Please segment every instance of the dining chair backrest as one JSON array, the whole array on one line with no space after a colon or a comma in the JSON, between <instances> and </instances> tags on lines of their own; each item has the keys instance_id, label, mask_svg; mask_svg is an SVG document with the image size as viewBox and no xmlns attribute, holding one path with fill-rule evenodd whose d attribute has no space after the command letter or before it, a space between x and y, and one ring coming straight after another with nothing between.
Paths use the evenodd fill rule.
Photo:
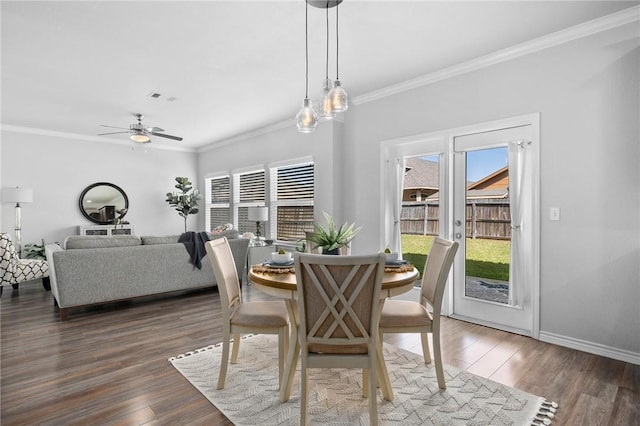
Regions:
<instances>
[{"instance_id":1,"label":"dining chair backrest","mask_svg":"<svg viewBox=\"0 0 640 426\"><path fill-rule=\"evenodd\" d=\"M437 310L437 315L439 315L441 308L445 285L459 244L436 236L433 242L425 264L422 282L421 293L421 304L429 303L434 308L434 317Z\"/></svg>"},{"instance_id":2,"label":"dining chair backrest","mask_svg":"<svg viewBox=\"0 0 640 426\"><path fill-rule=\"evenodd\" d=\"M361 256L340 256L297 253L295 257L298 288L298 303L300 315L300 338L303 351L314 353L367 353L369 344L376 341L378 330L378 314L385 259L384 254Z\"/></svg>"},{"instance_id":3,"label":"dining chair backrest","mask_svg":"<svg viewBox=\"0 0 640 426\"><path fill-rule=\"evenodd\" d=\"M205 247L213 270L220 296L223 317L228 320L237 305L242 304L239 280L232 252L226 237L222 237L206 242Z\"/></svg>"}]
</instances>

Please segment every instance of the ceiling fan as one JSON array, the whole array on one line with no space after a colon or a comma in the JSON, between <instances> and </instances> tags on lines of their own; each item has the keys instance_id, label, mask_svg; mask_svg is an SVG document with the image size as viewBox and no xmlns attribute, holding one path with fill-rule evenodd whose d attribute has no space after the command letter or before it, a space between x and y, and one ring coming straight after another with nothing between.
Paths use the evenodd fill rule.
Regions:
<instances>
[{"instance_id":1,"label":"ceiling fan","mask_svg":"<svg viewBox=\"0 0 640 426\"><path fill-rule=\"evenodd\" d=\"M150 135L166 138L178 141L183 141L182 137L165 134L158 132L164 132L164 129L157 127L148 127L142 124L143 115L137 113L133 116L137 119L137 123L131 124L128 129L120 127L105 125L100 125L103 127L121 129L125 131L112 132L99 134L99 136L128 133L130 134L130 139L139 143L147 143L151 142Z\"/></svg>"}]
</instances>

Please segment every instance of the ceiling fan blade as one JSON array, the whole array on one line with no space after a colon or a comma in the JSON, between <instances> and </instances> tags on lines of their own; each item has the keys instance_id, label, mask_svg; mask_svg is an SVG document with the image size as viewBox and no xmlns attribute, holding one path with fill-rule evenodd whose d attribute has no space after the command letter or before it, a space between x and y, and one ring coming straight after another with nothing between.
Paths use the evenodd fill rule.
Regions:
<instances>
[{"instance_id":1,"label":"ceiling fan blade","mask_svg":"<svg viewBox=\"0 0 640 426\"><path fill-rule=\"evenodd\" d=\"M129 130L128 128L124 128L115 126L104 125L100 125L100 126L110 128L114 128L118 129Z\"/></svg>"},{"instance_id":2,"label":"ceiling fan blade","mask_svg":"<svg viewBox=\"0 0 640 426\"><path fill-rule=\"evenodd\" d=\"M165 134L164 134L152 132L148 132L152 135L156 136L170 139L178 141L182 141L183 139L184 138Z\"/></svg>"},{"instance_id":3,"label":"ceiling fan blade","mask_svg":"<svg viewBox=\"0 0 640 426\"><path fill-rule=\"evenodd\" d=\"M161 128L157 127L147 127L144 129L148 132L164 132L165 130Z\"/></svg>"},{"instance_id":4,"label":"ceiling fan blade","mask_svg":"<svg viewBox=\"0 0 640 426\"><path fill-rule=\"evenodd\" d=\"M113 132L98 134L98 136L109 135L115 134L119 134L130 133L129 131L122 131L120 132Z\"/></svg>"}]
</instances>

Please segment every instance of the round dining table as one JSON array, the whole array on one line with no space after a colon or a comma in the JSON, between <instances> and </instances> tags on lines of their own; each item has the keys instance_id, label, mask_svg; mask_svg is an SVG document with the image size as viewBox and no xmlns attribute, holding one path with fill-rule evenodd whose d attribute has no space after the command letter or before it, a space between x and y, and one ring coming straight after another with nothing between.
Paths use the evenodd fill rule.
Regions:
<instances>
[{"instance_id":1,"label":"round dining table","mask_svg":"<svg viewBox=\"0 0 640 426\"><path fill-rule=\"evenodd\" d=\"M298 338L298 328L297 287L296 276L294 268L271 268L260 265L252 265L248 273L248 277L258 290L283 299L287 307L291 324L289 346L283 379L280 385L280 398L281 402L289 401L300 350L300 344ZM410 291L419 277L419 271L414 267L408 267L386 267L382 282L380 310L386 298L399 295ZM382 340L378 344L377 369L380 387L384 400L393 401L393 393L384 360L382 348Z\"/></svg>"}]
</instances>

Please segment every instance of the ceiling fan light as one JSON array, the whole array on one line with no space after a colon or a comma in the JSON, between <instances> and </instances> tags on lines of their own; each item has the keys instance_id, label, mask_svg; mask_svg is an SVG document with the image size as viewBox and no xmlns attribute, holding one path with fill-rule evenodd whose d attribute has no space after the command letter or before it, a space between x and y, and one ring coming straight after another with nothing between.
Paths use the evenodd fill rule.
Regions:
<instances>
[{"instance_id":1,"label":"ceiling fan light","mask_svg":"<svg viewBox=\"0 0 640 426\"><path fill-rule=\"evenodd\" d=\"M348 95L344 89L343 89L339 80L336 80L335 83L334 88L330 91L329 95L334 113L343 112L348 109Z\"/></svg>"},{"instance_id":2,"label":"ceiling fan light","mask_svg":"<svg viewBox=\"0 0 640 426\"><path fill-rule=\"evenodd\" d=\"M318 125L318 117L313 109L311 101L306 97L303 102L303 106L299 111L296 116L296 124L299 132L304 133L313 133Z\"/></svg>"},{"instance_id":3,"label":"ceiling fan light","mask_svg":"<svg viewBox=\"0 0 640 426\"><path fill-rule=\"evenodd\" d=\"M326 79L324 82L323 90L323 94L320 103L320 117L327 119L331 119L335 118L336 114L334 110L330 95L331 85L330 80Z\"/></svg>"},{"instance_id":4,"label":"ceiling fan light","mask_svg":"<svg viewBox=\"0 0 640 426\"><path fill-rule=\"evenodd\" d=\"M133 133L129 138L135 142L142 143L146 143L150 142L150 138L146 135L142 133Z\"/></svg>"}]
</instances>

